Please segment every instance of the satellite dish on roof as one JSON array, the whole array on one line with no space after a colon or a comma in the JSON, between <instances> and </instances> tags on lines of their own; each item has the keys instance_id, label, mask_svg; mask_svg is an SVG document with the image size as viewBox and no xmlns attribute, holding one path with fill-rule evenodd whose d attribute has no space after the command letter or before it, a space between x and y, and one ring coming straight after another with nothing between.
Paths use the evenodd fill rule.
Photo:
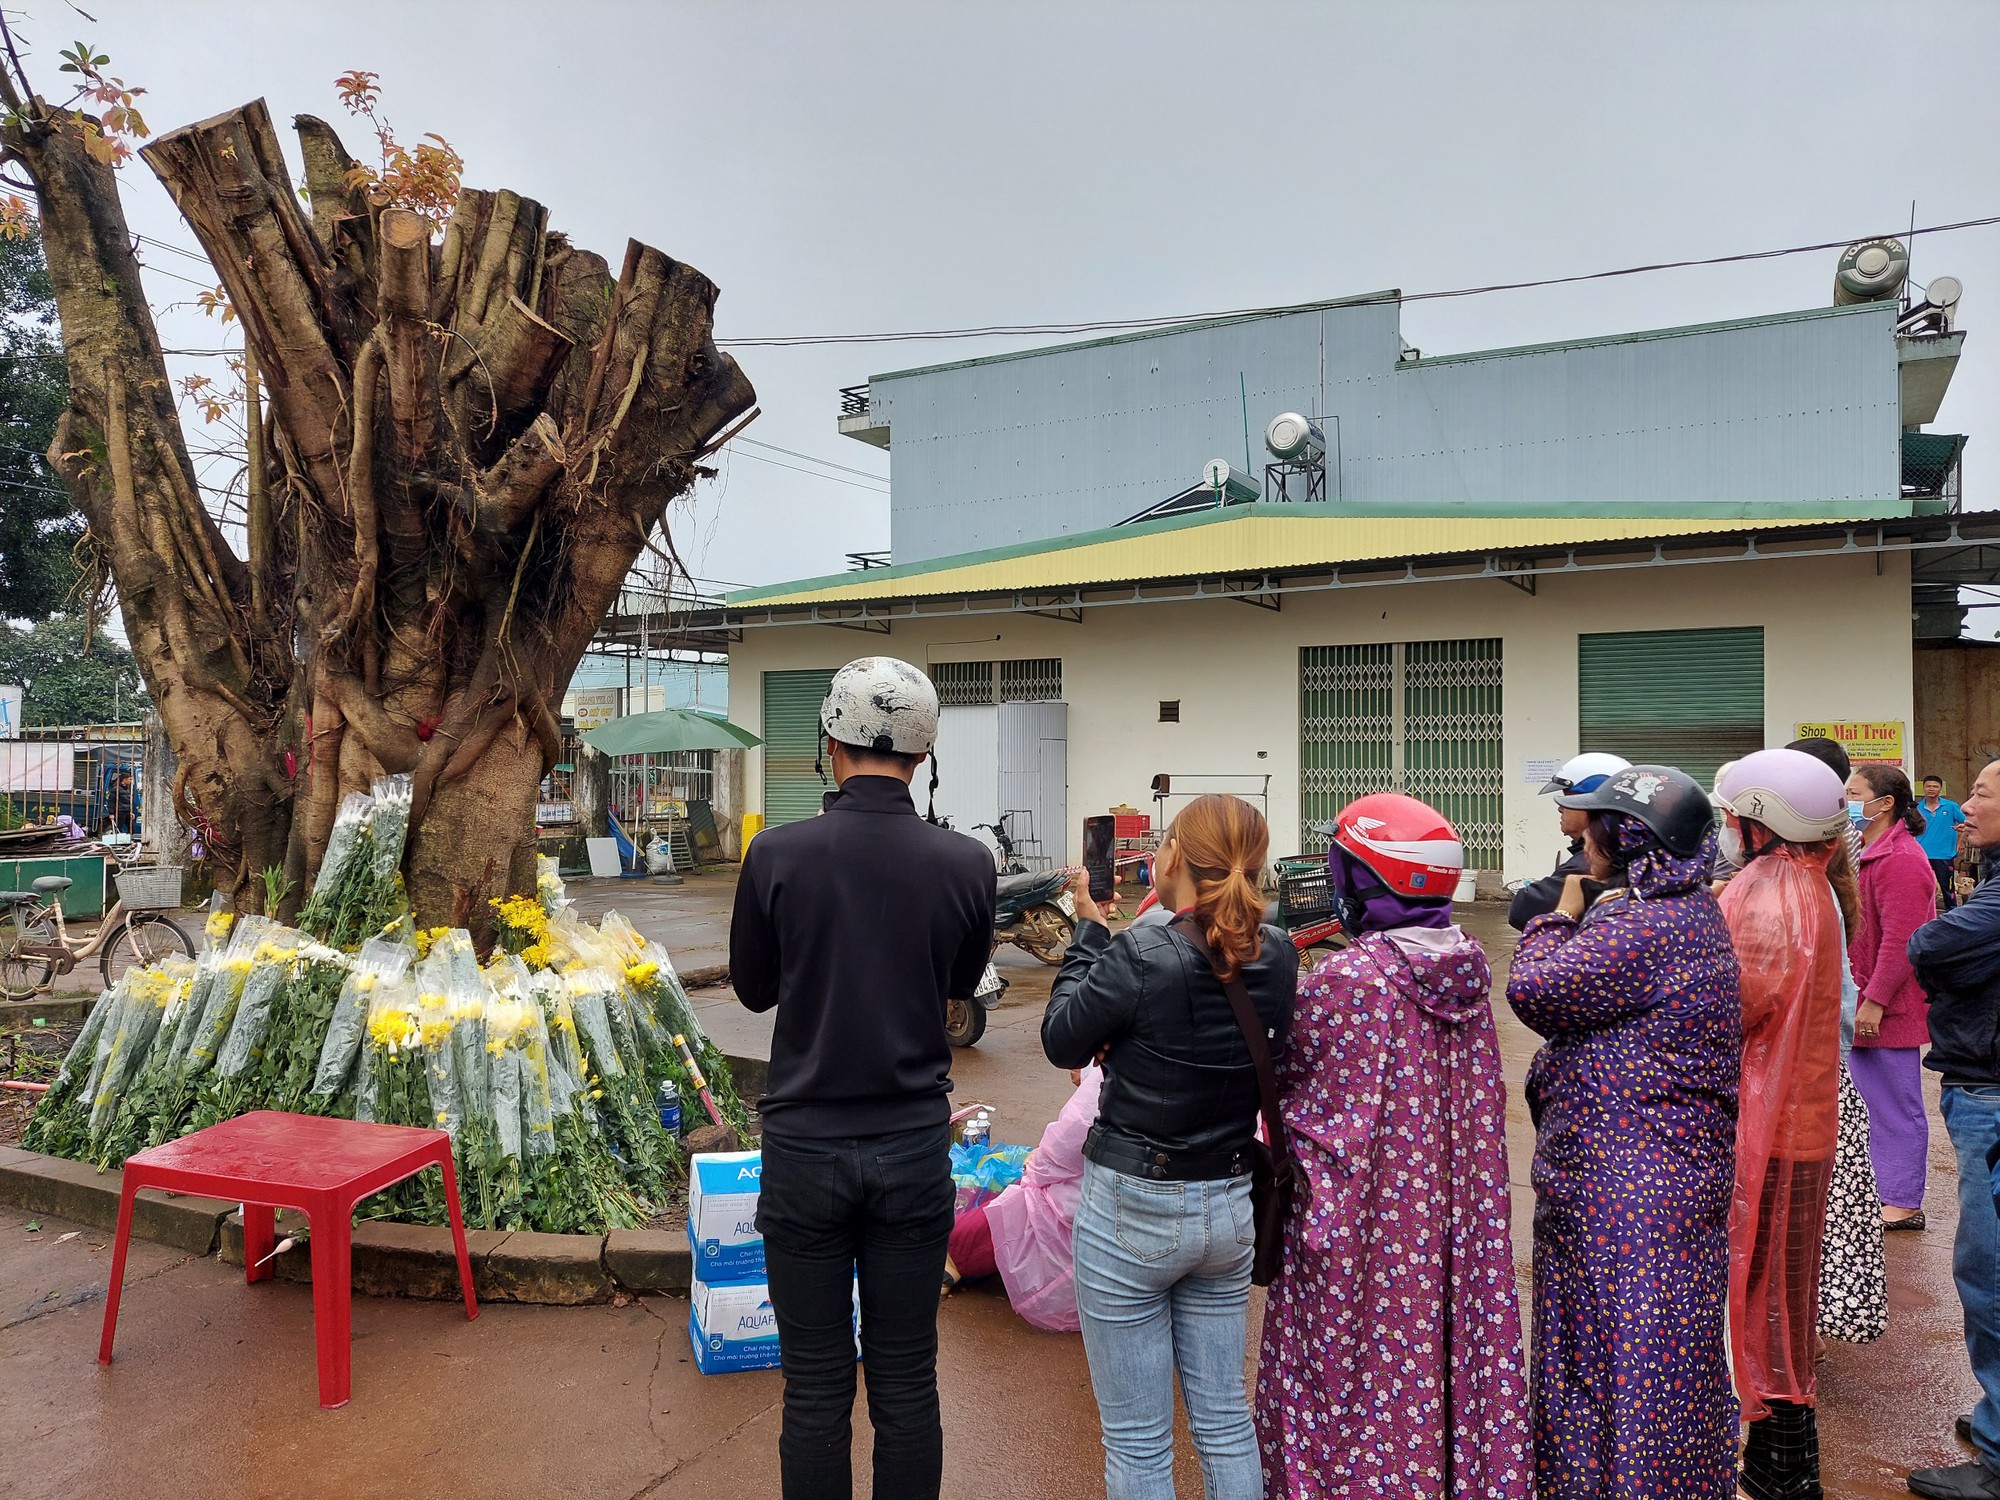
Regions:
<instances>
[{"instance_id":1,"label":"satellite dish on roof","mask_svg":"<svg viewBox=\"0 0 2000 1500\"><path fill-rule=\"evenodd\" d=\"M1849 305L1887 300L1897 295L1908 275L1909 253L1901 241L1890 237L1859 242L1848 247L1841 255L1836 272L1834 299L1836 305Z\"/></svg>"},{"instance_id":2,"label":"satellite dish on roof","mask_svg":"<svg viewBox=\"0 0 2000 1500\"><path fill-rule=\"evenodd\" d=\"M1948 309L1955 307L1962 297L1962 285L1958 278L1946 275L1935 277L1926 290L1926 300L1934 307Z\"/></svg>"}]
</instances>

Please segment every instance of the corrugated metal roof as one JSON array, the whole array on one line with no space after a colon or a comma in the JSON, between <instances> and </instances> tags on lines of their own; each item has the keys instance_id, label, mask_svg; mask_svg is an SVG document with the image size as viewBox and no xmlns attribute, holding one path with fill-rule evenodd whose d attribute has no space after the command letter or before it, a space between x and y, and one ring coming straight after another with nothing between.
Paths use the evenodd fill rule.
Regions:
<instances>
[{"instance_id":1,"label":"corrugated metal roof","mask_svg":"<svg viewBox=\"0 0 2000 1500\"><path fill-rule=\"evenodd\" d=\"M1830 525L1872 517L1868 507L1844 508L1824 516L1800 517L1792 508L1761 515L1757 506L1685 508L1698 514L1615 517L1553 513L1495 513L1357 515L1345 507L1254 505L1219 512L944 558L920 564L835 575L731 593L727 607L769 607L934 598L1231 575L1258 575L1334 565L1590 545L1612 542L1736 535L1751 531Z\"/></svg>"},{"instance_id":2,"label":"corrugated metal roof","mask_svg":"<svg viewBox=\"0 0 2000 1500\"><path fill-rule=\"evenodd\" d=\"M1262 471L1261 428L1281 410L1320 416L1326 437L1326 499L1358 506L1474 503L1500 506L1521 498L1594 506L1599 514L1671 515L1673 502L1788 504L1801 517L1843 513L1852 504L1896 500L1902 410L1893 303L1821 309L1439 358L1405 361L1396 301L1368 300L1324 309L1176 329L874 377L870 420L892 432L891 537L897 556L913 561L1088 533L1143 510L1194 483L1210 458Z\"/></svg>"}]
</instances>

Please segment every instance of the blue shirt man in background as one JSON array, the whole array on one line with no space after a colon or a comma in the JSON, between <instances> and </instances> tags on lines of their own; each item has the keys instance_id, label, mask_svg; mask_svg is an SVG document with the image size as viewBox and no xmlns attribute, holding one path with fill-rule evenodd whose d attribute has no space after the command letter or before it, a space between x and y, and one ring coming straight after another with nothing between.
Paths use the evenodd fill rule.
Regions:
<instances>
[{"instance_id":1,"label":"blue shirt man in background","mask_svg":"<svg viewBox=\"0 0 2000 1500\"><path fill-rule=\"evenodd\" d=\"M1942 897L1944 909L1949 910L1958 904L1954 888L1955 863L1959 848L1960 830L1966 821L1962 806L1944 797L1944 783L1940 777L1931 776L1924 779L1920 807L1926 820L1926 829L1919 841L1936 877Z\"/></svg>"}]
</instances>

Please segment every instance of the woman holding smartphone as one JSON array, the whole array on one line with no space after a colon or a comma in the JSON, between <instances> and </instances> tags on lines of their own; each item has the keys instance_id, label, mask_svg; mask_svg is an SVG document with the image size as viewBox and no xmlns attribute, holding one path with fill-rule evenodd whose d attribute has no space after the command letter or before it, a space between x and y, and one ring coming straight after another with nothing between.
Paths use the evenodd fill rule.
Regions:
<instances>
[{"instance_id":1,"label":"woman holding smartphone","mask_svg":"<svg viewBox=\"0 0 2000 1500\"><path fill-rule=\"evenodd\" d=\"M1054 986L1042 1030L1045 1053L1057 1067L1080 1067L1102 1056L1105 1074L1099 1118L1086 1139L1083 1188L1074 1226L1075 1285L1082 1330L1103 1429L1108 1500L1172 1496L1174 1385L1177 1375L1210 1500L1258 1500L1264 1483L1243 1381L1248 1297L1256 1241L1249 1189L1260 1085L1224 984L1240 978L1268 1035L1273 1060L1282 1060L1297 979L1297 954L1283 931L1262 925L1264 902L1257 885L1269 847L1265 820L1238 797L1203 796L1182 811L1164 836L1153 874L1163 904L1190 921L1138 929L1112 937L1082 875L1075 886L1079 927Z\"/></svg>"}]
</instances>

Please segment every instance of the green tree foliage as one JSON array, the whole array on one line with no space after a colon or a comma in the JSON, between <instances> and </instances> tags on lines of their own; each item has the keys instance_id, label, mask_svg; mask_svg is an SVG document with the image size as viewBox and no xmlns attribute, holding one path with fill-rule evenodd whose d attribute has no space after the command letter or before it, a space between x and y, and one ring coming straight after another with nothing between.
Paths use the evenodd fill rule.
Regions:
<instances>
[{"instance_id":1,"label":"green tree foliage","mask_svg":"<svg viewBox=\"0 0 2000 1500\"><path fill-rule=\"evenodd\" d=\"M43 458L69 397L54 295L38 237L0 239L0 618L38 620L64 610L79 575L71 554L84 529L84 520Z\"/></svg>"},{"instance_id":2,"label":"green tree foliage","mask_svg":"<svg viewBox=\"0 0 2000 1500\"><path fill-rule=\"evenodd\" d=\"M73 725L137 720L145 707L140 677L132 654L100 630L94 633L87 656L84 651L85 621L82 615L57 613L24 630L0 624L0 683L26 685L23 720L26 725Z\"/></svg>"}]
</instances>

